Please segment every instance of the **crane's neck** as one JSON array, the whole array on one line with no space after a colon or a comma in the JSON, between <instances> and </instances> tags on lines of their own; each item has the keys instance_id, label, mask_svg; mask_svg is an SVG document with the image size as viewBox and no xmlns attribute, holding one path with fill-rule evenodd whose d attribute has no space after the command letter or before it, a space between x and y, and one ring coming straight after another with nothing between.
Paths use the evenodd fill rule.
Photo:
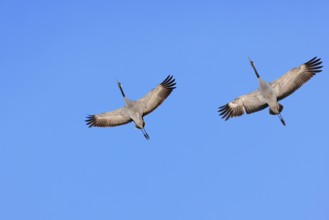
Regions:
<instances>
[{"instance_id":1,"label":"crane's neck","mask_svg":"<svg viewBox=\"0 0 329 220\"><path fill-rule=\"evenodd\" d=\"M256 68L253 61L249 59L251 65L254 70L255 73L257 78L261 78L260 77Z\"/></svg>"},{"instance_id":2,"label":"crane's neck","mask_svg":"<svg viewBox=\"0 0 329 220\"><path fill-rule=\"evenodd\" d=\"M123 97L125 98L125 94L123 90L120 82L118 81L117 80L118 86L119 88Z\"/></svg>"},{"instance_id":3,"label":"crane's neck","mask_svg":"<svg viewBox=\"0 0 329 220\"><path fill-rule=\"evenodd\" d=\"M130 102L126 97L121 85L122 84L118 81L117 81L119 88L124 99L126 104L128 105Z\"/></svg>"},{"instance_id":4,"label":"crane's neck","mask_svg":"<svg viewBox=\"0 0 329 220\"><path fill-rule=\"evenodd\" d=\"M259 74L255 66L253 61L249 59L251 65L256 75L256 76L258 79L261 91L269 90L270 89L270 85L266 82L263 80L262 79L259 75Z\"/></svg>"}]
</instances>

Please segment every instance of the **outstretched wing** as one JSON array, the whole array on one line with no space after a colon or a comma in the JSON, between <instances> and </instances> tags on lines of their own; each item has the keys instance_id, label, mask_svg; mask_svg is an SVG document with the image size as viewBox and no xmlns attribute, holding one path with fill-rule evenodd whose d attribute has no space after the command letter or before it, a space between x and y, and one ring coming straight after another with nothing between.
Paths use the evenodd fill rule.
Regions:
<instances>
[{"instance_id":1,"label":"outstretched wing","mask_svg":"<svg viewBox=\"0 0 329 220\"><path fill-rule=\"evenodd\" d=\"M169 75L163 82L153 89L147 94L142 98L136 101L136 102L141 110L143 115L144 116L150 113L154 110L160 105L161 105L163 101L167 98L176 87L175 88L176 83L174 78L172 77L174 76Z\"/></svg>"},{"instance_id":2,"label":"outstretched wing","mask_svg":"<svg viewBox=\"0 0 329 220\"><path fill-rule=\"evenodd\" d=\"M218 113L219 112L223 119L227 120L230 118L240 116L244 114L245 113L249 114L252 113L259 111L267 107L268 105L265 100L261 97L260 92L257 90L253 92L245 95L243 95L235 99L231 102L223 106L219 107Z\"/></svg>"},{"instance_id":3,"label":"outstretched wing","mask_svg":"<svg viewBox=\"0 0 329 220\"><path fill-rule=\"evenodd\" d=\"M322 62L320 58L314 57L314 58L303 64L289 71L279 78L271 83L270 84L275 91L279 100L283 99L288 96L290 95L298 89L305 83L309 80L316 74L322 71L321 68L324 66L319 66L323 63Z\"/></svg>"},{"instance_id":4,"label":"outstretched wing","mask_svg":"<svg viewBox=\"0 0 329 220\"><path fill-rule=\"evenodd\" d=\"M91 127L93 126L98 127L112 127L121 125L126 124L132 121L125 108L125 107L109 112L101 113L102 114L91 115L87 116L87 120L84 121L86 121L88 126Z\"/></svg>"}]
</instances>

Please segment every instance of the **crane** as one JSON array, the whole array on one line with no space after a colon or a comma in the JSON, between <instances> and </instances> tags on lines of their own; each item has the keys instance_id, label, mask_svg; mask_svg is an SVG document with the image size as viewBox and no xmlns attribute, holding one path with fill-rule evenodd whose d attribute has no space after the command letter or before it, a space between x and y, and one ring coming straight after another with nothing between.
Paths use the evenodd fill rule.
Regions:
<instances>
[{"instance_id":1,"label":"crane","mask_svg":"<svg viewBox=\"0 0 329 220\"><path fill-rule=\"evenodd\" d=\"M171 93L175 88L176 82L172 75L168 75L165 80L156 87L149 92L142 98L136 101L130 100L126 97L121 84L118 80L117 83L125 102L125 106L110 112L106 112L99 114L91 115L87 116L86 122L89 127L112 127L122 125L129 123L133 121L136 128L140 129L143 133L144 137L148 140L150 138L145 129L144 117L156 109Z\"/></svg>"},{"instance_id":2,"label":"crane","mask_svg":"<svg viewBox=\"0 0 329 220\"><path fill-rule=\"evenodd\" d=\"M281 112L283 109L283 105L278 102L283 99L290 95L298 89L305 83L318 73L322 71L321 68L324 66L319 66L323 63L320 58L315 57L304 64L292 69L276 80L270 83L263 81L256 69L253 61L249 59L251 65L257 77L259 82L259 89L248 94L240 96L227 104L223 106L219 107L218 111L220 115L223 119L227 120L230 118L240 116L245 113L250 114L264 109L269 106L269 113L272 115L278 115L279 119L284 126L287 125L282 117Z\"/></svg>"}]
</instances>

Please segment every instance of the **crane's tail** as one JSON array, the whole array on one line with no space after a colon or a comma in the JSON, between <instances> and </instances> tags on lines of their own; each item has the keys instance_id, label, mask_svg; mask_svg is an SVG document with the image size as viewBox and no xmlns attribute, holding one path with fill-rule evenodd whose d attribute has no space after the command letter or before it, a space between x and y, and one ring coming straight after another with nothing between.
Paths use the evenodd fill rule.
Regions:
<instances>
[{"instance_id":1,"label":"crane's tail","mask_svg":"<svg viewBox=\"0 0 329 220\"><path fill-rule=\"evenodd\" d=\"M141 130L144 136L148 141L150 138L145 129L146 128L141 128Z\"/></svg>"},{"instance_id":2,"label":"crane's tail","mask_svg":"<svg viewBox=\"0 0 329 220\"><path fill-rule=\"evenodd\" d=\"M269 113L272 115L276 115L282 112L283 108L284 108L282 104L278 103L279 108L278 106L279 109L279 113L274 113L271 109L270 107L269 109Z\"/></svg>"}]
</instances>

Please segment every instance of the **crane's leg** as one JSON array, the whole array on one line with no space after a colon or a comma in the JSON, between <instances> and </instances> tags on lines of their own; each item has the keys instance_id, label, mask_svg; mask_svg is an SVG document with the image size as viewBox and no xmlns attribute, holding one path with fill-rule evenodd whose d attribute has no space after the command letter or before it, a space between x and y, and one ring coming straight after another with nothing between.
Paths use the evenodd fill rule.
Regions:
<instances>
[{"instance_id":1,"label":"crane's leg","mask_svg":"<svg viewBox=\"0 0 329 220\"><path fill-rule=\"evenodd\" d=\"M281 122L285 127L286 125L286 124L284 120L281 115L281 113L279 113L278 116Z\"/></svg>"},{"instance_id":2,"label":"crane's leg","mask_svg":"<svg viewBox=\"0 0 329 220\"><path fill-rule=\"evenodd\" d=\"M148 141L150 138L145 129L146 128L141 128L142 131L144 136Z\"/></svg>"}]
</instances>

